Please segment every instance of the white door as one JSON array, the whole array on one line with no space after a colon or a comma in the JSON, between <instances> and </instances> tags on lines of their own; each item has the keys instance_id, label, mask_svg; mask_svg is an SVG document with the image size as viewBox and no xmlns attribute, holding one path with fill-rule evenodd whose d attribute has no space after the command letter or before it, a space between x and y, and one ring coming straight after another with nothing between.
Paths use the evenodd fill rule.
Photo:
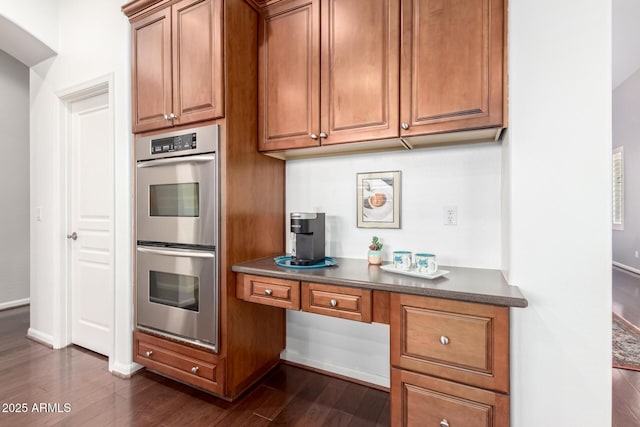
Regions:
<instances>
[{"instance_id":1,"label":"white door","mask_svg":"<svg viewBox=\"0 0 640 427\"><path fill-rule=\"evenodd\" d=\"M113 194L113 147L109 98L107 92L71 103L70 108L69 181L69 220L68 243L70 247L71 313L71 339L73 343L109 357L111 352L114 283L113 226L114 199Z\"/></svg>"}]
</instances>

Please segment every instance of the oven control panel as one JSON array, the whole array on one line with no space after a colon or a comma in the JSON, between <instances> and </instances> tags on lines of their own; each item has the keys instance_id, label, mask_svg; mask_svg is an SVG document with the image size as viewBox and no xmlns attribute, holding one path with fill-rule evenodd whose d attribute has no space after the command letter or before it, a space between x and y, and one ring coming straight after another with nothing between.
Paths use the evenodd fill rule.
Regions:
<instances>
[{"instance_id":1,"label":"oven control panel","mask_svg":"<svg viewBox=\"0 0 640 427\"><path fill-rule=\"evenodd\" d=\"M151 140L151 154L160 154L164 153L196 149L196 132L186 134Z\"/></svg>"}]
</instances>

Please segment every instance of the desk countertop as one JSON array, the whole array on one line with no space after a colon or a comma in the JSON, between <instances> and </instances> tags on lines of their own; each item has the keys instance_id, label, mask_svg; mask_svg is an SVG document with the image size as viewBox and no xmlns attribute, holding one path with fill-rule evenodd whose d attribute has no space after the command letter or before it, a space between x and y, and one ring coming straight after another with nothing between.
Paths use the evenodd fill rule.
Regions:
<instances>
[{"instance_id":1,"label":"desk countertop","mask_svg":"<svg viewBox=\"0 0 640 427\"><path fill-rule=\"evenodd\" d=\"M408 276L382 270L380 266L368 264L366 259L334 258L338 265L324 268L306 269L284 268L275 264L273 256L232 265L232 271L241 273L295 280L401 293L419 295L463 301L513 307L527 307L528 303L517 286L509 285L500 270L447 266L440 266L440 269L449 271L447 275L434 279L428 279Z\"/></svg>"}]
</instances>

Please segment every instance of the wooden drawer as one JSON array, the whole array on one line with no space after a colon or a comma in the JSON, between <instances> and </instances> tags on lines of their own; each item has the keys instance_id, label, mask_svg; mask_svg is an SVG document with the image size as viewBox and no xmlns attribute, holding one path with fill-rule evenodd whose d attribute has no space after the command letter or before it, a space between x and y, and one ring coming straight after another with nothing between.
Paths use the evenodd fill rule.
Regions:
<instances>
[{"instance_id":1,"label":"wooden drawer","mask_svg":"<svg viewBox=\"0 0 640 427\"><path fill-rule=\"evenodd\" d=\"M391 294L390 338L391 336L391 362L394 366L497 391L508 393L509 389L509 308L401 294Z\"/></svg>"},{"instance_id":2,"label":"wooden drawer","mask_svg":"<svg viewBox=\"0 0 640 427\"><path fill-rule=\"evenodd\" d=\"M269 277L241 274L238 279L238 285L242 287L242 295L237 296L247 301L278 307L297 310L300 308L300 285L298 281L281 279Z\"/></svg>"},{"instance_id":3,"label":"wooden drawer","mask_svg":"<svg viewBox=\"0 0 640 427\"><path fill-rule=\"evenodd\" d=\"M219 394L223 394L223 360L219 359L215 354L176 342L136 331L134 331L134 361L147 367L185 382Z\"/></svg>"},{"instance_id":4,"label":"wooden drawer","mask_svg":"<svg viewBox=\"0 0 640 427\"><path fill-rule=\"evenodd\" d=\"M302 282L302 288L301 305L303 311L364 322L371 323L372 319L372 299L370 290L314 283Z\"/></svg>"},{"instance_id":5,"label":"wooden drawer","mask_svg":"<svg viewBox=\"0 0 640 427\"><path fill-rule=\"evenodd\" d=\"M393 368L391 374L391 426L422 426L507 427L509 423L509 396L455 383L411 372Z\"/></svg>"}]
</instances>

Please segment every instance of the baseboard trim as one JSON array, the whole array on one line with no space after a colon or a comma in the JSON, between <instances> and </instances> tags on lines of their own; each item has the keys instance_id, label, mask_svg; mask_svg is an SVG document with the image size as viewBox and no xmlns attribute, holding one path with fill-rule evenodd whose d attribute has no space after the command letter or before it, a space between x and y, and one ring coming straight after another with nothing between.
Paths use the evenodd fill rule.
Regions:
<instances>
[{"instance_id":1,"label":"baseboard trim","mask_svg":"<svg viewBox=\"0 0 640 427\"><path fill-rule=\"evenodd\" d=\"M378 390L389 393L391 388L380 385L360 380L355 378L342 375L332 372L291 361L289 360L281 359L282 364L288 365L296 367L331 377L343 380L370 388Z\"/></svg>"},{"instance_id":2,"label":"baseboard trim","mask_svg":"<svg viewBox=\"0 0 640 427\"><path fill-rule=\"evenodd\" d=\"M31 340L38 343L43 345L51 349L54 349L53 340L52 336L39 331L29 327L26 337Z\"/></svg>"},{"instance_id":3,"label":"baseboard trim","mask_svg":"<svg viewBox=\"0 0 640 427\"><path fill-rule=\"evenodd\" d=\"M141 365L136 363L126 364L118 363L114 363L113 368L112 366L111 374L119 378L124 379L130 379L134 375L138 373L144 367Z\"/></svg>"},{"instance_id":4,"label":"baseboard trim","mask_svg":"<svg viewBox=\"0 0 640 427\"><path fill-rule=\"evenodd\" d=\"M316 371L323 374L332 376L382 390L389 391L390 383L390 378L365 372L355 370L304 357L289 350L284 350L281 354L281 359L283 362Z\"/></svg>"},{"instance_id":5,"label":"baseboard trim","mask_svg":"<svg viewBox=\"0 0 640 427\"><path fill-rule=\"evenodd\" d=\"M1 303L0 304L0 311L6 310L23 306L25 306L30 304L30 298L27 298L23 299L17 300Z\"/></svg>"},{"instance_id":6,"label":"baseboard trim","mask_svg":"<svg viewBox=\"0 0 640 427\"><path fill-rule=\"evenodd\" d=\"M628 266L619 262L613 261L612 260L612 264L617 267L630 272L640 275L640 269L637 269L633 267Z\"/></svg>"}]
</instances>

